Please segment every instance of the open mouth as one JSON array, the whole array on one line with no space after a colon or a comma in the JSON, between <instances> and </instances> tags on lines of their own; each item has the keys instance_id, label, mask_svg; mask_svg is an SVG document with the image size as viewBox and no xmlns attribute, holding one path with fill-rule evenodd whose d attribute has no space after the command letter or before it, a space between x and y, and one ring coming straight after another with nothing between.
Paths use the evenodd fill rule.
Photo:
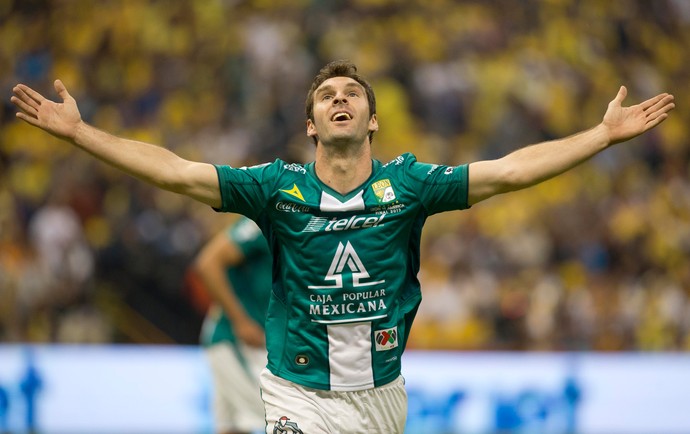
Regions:
<instances>
[{"instance_id":1,"label":"open mouth","mask_svg":"<svg viewBox=\"0 0 690 434\"><path fill-rule=\"evenodd\" d=\"M352 118L350 114L346 112L337 112L339 113L335 113L332 117L331 120L335 122L346 121L351 120Z\"/></svg>"}]
</instances>

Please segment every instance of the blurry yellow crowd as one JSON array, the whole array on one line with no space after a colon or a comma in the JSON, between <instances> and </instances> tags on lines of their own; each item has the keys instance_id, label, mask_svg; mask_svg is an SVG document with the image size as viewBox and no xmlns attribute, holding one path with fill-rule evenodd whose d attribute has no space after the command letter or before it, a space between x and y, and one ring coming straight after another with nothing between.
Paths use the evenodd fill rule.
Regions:
<instances>
[{"instance_id":1,"label":"blurry yellow crowd","mask_svg":"<svg viewBox=\"0 0 690 434\"><path fill-rule=\"evenodd\" d=\"M373 142L374 156L386 162L402 152L414 152L420 161L453 164L496 158L530 143L565 136L597 124L621 84L629 88L629 105L663 91L675 94L677 109L665 124L645 136L611 148L580 167L540 186L492 199L465 211L430 217L423 239L421 279L424 299L409 344L412 348L478 350L690 351L690 111L683 108L690 95L690 2L683 0L619 0L610 2L555 0L172 0L44 1L0 0L0 305L0 342L143 342L164 336L174 342L193 342L198 326L185 270L199 247L232 218L170 193L157 191L18 121L9 100L13 84L24 82L55 98L52 80L62 78L89 123L119 135L160 144L190 159L235 165L284 159L309 160L313 147L305 132L304 98L315 72L328 61L345 58L354 61L376 90L380 129Z\"/></svg>"}]
</instances>

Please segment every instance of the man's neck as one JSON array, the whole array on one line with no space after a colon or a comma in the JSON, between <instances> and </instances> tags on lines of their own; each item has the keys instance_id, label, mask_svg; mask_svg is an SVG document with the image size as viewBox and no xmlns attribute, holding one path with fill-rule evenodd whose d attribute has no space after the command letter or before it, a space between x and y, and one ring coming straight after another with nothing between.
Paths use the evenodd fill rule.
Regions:
<instances>
[{"instance_id":1,"label":"man's neck","mask_svg":"<svg viewBox=\"0 0 690 434\"><path fill-rule=\"evenodd\" d=\"M334 190L343 195L348 194L367 180L372 173L371 150L369 143L356 148L337 149L319 144L316 149L315 170L317 177L324 183Z\"/></svg>"}]
</instances>

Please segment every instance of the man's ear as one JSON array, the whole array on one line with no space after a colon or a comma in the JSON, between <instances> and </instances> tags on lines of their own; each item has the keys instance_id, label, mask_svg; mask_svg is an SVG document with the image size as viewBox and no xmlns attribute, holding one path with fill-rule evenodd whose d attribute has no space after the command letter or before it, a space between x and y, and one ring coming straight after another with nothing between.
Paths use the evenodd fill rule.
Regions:
<instances>
[{"instance_id":1,"label":"man's ear","mask_svg":"<svg viewBox=\"0 0 690 434\"><path fill-rule=\"evenodd\" d=\"M368 130L372 132L378 131L379 127L376 114L374 114L370 117Z\"/></svg>"},{"instance_id":2,"label":"man's ear","mask_svg":"<svg viewBox=\"0 0 690 434\"><path fill-rule=\"evenodd\" d=\"M317 134L316 128L313 121L311 119L307 119L306 123L307 131L307 136L310 137L315 137Z\"/></svg>"}]
</instances>

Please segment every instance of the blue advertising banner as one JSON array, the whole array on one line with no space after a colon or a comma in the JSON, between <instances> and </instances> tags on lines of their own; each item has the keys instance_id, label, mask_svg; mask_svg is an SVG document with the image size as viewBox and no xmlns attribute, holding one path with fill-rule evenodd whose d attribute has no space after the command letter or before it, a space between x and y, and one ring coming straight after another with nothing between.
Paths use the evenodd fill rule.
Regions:
<instances>
[{"instance_id":1,"label":"blue advertising banner","mask_svg":"<svg viewBox=\"0 0 690 434\"><path fill-rule=\"evenodd\" d=\"M532 434L571 433L611 434L690 433L690 355L684 354L570 353L474 353L410 352L402 359L409 399L407 432L411 434L440 433L528 433Z\"/></svg>"},{"instance_id":2,"label":"blue advertising banner","mask_svg":"<svg viewBox=\"0 0 690 434\"><path fill-rule=\"evenodd\" d=\"M81 433L199 433L210 432L210 375L201 351L196 347L132 346L30 346L0 345L0 432Z\"/></svg>"},{"instance_id":3,"label":"blue advertising banner","mask_svg":"<svg viewBox=\"0 0 690 434\"><path fill-rule=\"evenodd\" d=\"M402 360L409 400L407 434L468 434L519 433L542 434L568 433L683 434L690 432L690 354L504 353L431 352L408 351ZM163 346L51 346L0 345L0 432L83 433L212 433L211 406L212 383L204 355L199 347Z\"/></svg>"}]
</instances>

